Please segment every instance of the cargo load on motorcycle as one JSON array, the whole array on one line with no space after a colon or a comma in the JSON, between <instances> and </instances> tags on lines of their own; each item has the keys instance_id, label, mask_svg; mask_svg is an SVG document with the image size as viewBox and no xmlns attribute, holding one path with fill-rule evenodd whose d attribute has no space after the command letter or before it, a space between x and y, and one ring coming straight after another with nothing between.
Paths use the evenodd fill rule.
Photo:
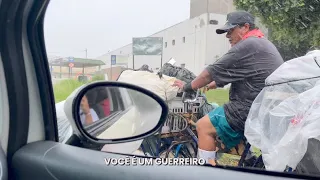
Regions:
<instances>
[{"instance_id":1,"label":"cargo load on motorcycle","mask_svg":"<svg viewBox=\"0 0 320 180\"><path fill-rule=\"evenodd\" d=\"M294 169L298 172L303 172L319 174L320 170L319 150L320 144L320 51L313 51L304 56L287 61L266 79L266 87L262 90L253 103L245 125L245 135L249 143L261 150L263 161L267 170L284 171L286 167L290 167Z\"/></svg>"}]
</instances>

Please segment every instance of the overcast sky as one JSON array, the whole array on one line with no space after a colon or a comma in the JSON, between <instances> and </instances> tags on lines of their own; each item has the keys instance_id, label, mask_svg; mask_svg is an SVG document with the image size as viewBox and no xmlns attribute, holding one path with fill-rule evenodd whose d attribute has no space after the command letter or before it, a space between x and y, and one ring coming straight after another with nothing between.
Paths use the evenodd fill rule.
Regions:
<instances>
[{"instance_id":1,"label":"overcast sky","mask_svg":"<svg viewBox=\"0 0 320 180\"><path fill-rule=\"evenodd\" d=\"M45 38L48 55L85 57L85 49L88 48L88 58L95 58L107 52L131 43L132 37L141 37L148 36L156 32L185 20L189 18L189 6L190 0L51 0L47 10L45 21Z\"/></svg>"}]
</instances>

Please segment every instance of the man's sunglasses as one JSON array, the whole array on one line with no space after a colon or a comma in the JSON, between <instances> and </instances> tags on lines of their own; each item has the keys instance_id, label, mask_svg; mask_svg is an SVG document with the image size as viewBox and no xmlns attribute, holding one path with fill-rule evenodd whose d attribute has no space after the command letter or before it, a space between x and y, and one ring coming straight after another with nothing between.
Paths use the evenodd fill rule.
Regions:
<instances>
[{"instance_id":1,"label":"man's sunglasses","mask_svg":"<svg viewBox=\"0 0 320 180\"><path fill-rule=\"evenodd\" d=\"M243 23L245 24L235 24L236 26L228 30L227 33L229 35L233 32L235 28L240 27L246 26L244 25L248 23Z\"/></svg>"},{"instance_id":2,"label":"man's sunglasses","mask_svg":"<svg viewBox=\"0 0 320 180\"><path fill-rule=\"evenodd\" d=\"M236 26L232 28L227 31L227 35L229 35L233 32L236 27L239 27L239 25L236 25Z\"/></svg>"}]
</instances>

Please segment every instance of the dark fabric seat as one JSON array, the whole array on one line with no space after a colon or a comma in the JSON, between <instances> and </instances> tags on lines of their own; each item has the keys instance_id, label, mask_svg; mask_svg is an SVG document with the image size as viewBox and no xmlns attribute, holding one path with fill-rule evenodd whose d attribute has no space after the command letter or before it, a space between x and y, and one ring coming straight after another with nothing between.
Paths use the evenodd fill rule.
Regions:
<instances>
[{"instance_id":1,"label":"dark fabric seat","mask_svg":"<svg viewBox=\"0 0 320 180\"><path fill-rule=\"evenodd\" d=\"M104 111L102 105L98 104L93 105L92 107L95 111L99 118L100 119L101 119L105 117L106 117L104 113Z\"/></svg>"}]
</instances>

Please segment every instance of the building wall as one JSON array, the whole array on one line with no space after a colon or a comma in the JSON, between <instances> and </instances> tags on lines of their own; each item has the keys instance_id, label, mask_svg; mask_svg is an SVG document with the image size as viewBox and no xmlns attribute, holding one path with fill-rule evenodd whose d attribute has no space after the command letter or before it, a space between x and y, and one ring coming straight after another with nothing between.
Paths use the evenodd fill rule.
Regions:
<instances>
[{"instance_id":1,"label":"building wall","mask_svg":"<svg viewBox=\"0 0 320 180\"><path fill-rule=\"evenodd\" d=\"M226 37L226 34L222 34L220 35L216 34L216 30L224 25L226 21L226 15L216 14L210 14L210 20L214 20L218 21L218 25L211 25L207 27L207 31L208 31L206 39L207 43L206 56L205 66L213 63L219 58L223 56L231 47L229 42Z\"/></svg>"},{"instance_id":2,"label":"building wall","mask_svg":"<svg viewBox=\"0 0 320 180\"><path fill-rule=\"evenodd\" d=\"M197 74L201 72L207 63L212 62L215 56L220 56L225 53L230 48L225 37L216 34L214 29L221 26L225 23L226 16L219 14L210 14L210 18L213 19L218 20L218 25L208 25L209 20L207 14L202 14L202 15L182 22L171 27L151 35L151 37L163 37L163 48L162 65L171 58L173 58L177 61L177 65L185 64L185 67ZM96 58L107 64L101 68L108 68L111 64L111 55L128 55L128 67L133 69L132 45L130 44L105 54ZM161 67L161 56L134 56L134 68L136 69L140 67L144 64L148 64L154 71Z\"/></svg>"},{"instance_id":3,"label":"building wall","mask_svg":"<svg viewBox=\"0 0 320 180\"><path fill-rule=\"evenodd\" d=\"M60 69L60 66L52 66L53 68L52 72L59 73L61 71L63 73L68 73L69 71L69 67L61 67ZM96 71L96 67L86 67L85 70L85 72L92 73L94 73ZM72 68L72 72L78 73L82 73L83 69L81 68Z\"/></svg>"},{"instance_id":4,"label":"building wall","mask_svg":"<svg viewBox=\"0 0 320 180\"><path fill-rule=\"evenodd\" d=\"M233 4L233 0L190 0L190 19L187 20L173 26L151 35L151 37L163 37L163 56L135 56L133 59L132 52L132 45L130 44L105 54L97 58L107 64L101 68L107 68L111 66L111 55L123 55L128 56L128 68L132 68L136 69L140 68L143 64L147 64L152 70L156 71L166 62L171 58L174 58L177 62L176 66L181 66L182 64L197 75L208 65L214 62L223 55L230 49L230 45L224 34L220 35L216 34L215 30L225 24L226 18L226 14L236 10ZM258 18L256 21L257 26L264 32L267 38L268 32L267 27L262 26ZM219 24L209 24L210 20L216 20Z\"/></svg>"},{"instance_id":5,"label":"building wall","mask_svg":"<svg viewBox=\"0 0 320 180\"><path fill-rule=\"evenodd\" d=\"M190 18L192 18L196 17L205 13L214 14L219 14L226 15L229 13L237 10L233 3L234 0L190 0ZM256 21L256 25L265 33L266 37L268 37L268 31L266 27L262 25L259 19L257 17Z\"/></svg>"},{"instance_id":6,"label":"building wall","mask_svg":"<svg viewBox=\"0 0 320 180\"><path fill-rule=\"evenodd\" d=\"M226 15L226 14L235 10L234 6L233 5L233 0L190 0L190 18L193 18L201 15L205 13L222 14Z\"/></svg>"},{"instance_id":7,"label":"building wall","mask_svg":"<svg viewBox=\"0 0 320 180\"><path fill-rule=\"evenodd\" d=\"M126 71L126 68L120 67L112 67L114 68L109 68L101 69L101 71L99 71L99 74L105 74L105 80L114 81L116 81L120 75L125 69ZM111 75L112 73L112 77Z\"/></svg>"},{"instance_id":8,"label":"building wall","mask_svg":"<svg viewBox=\"0 0 320 180\"><path fill-rule=\"evenodd\" d=\"M179 66L184 63L186 68L192 71L196 74L199 73L199 67L203 67L204 62L206 58L205 53L206 45L206 41L204 41L207 31L206 32L208 19L206 14L202 15L194 18L183 22L166 30L156 34L153 36L159 36L163 37L164 41L164 45L163 58L164 62L168 61L170 58L174 58L178 62L175 64ZM176 43L173 46L173 41Z\"/></svg>"}]
</instances>

